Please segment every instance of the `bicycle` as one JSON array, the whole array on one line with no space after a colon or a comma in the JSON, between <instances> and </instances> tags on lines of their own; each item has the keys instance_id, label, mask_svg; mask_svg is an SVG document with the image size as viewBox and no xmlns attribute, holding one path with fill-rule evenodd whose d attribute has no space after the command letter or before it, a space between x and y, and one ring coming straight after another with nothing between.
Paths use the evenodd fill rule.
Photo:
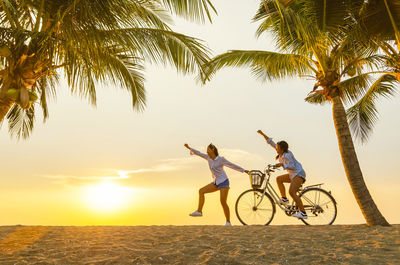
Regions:
<instances>
[{"instance_id":1,"label":"bicycle","mask_svg":"<svg viewBox=\"0 0 400 265\"><path fill-rule=\"evenodd\" d=\"M298 210L294 203L290 205L281 205L279 202L280 197L271 185L270 181L271 173L278 169L273 165L268 165L264 172L257 170L253 170L249 171L249 175L252 188L243 192L238 198L235 205L236 214L240 222L244 225L266 225L270 224L274 217L276 210L275 204L289 216L297 212ZM305 188L300 187L298 194L302 200L308 217L307 219L300 219L305 225L330 225L335 221L337 214L337 204L331 193L321 188L323 183L303 187ZM260 187L265 183L263 188Z\"/></svg>"}]
</instances>

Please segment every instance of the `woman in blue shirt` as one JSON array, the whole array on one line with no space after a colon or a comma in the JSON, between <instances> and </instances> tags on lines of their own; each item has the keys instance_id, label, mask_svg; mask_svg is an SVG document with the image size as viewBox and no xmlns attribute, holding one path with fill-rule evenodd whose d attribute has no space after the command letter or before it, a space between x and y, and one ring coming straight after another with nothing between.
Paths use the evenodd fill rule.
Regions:
<instances>
[{"instance_id":1,"label":"woman in blue shirt","mask_svg":"<svg viewBox=\"0 0 400 265\"><path fill-rule=\"evenodd\" d=\"M280 200L280 204L288 204L289 200L287 199L286 194L285 187L283 183L290 183L289 193L295 202L300 211L292 215L294 217L305 219L309 218L306 213L302 202L300 198L297 194L297 192L301 186L305 181L306 175L303 169L301 164L296 160L292 152L288 150L288 144L284 141L280 141L276 144L271 140L273 139L269 137L260 130L256 131L263 136L269 145L270 145L276 150L278 154L276 158L280 162L275 165L277 167L282 167L289 173L287 174L276 177L277 184L282 197Z\"/></svg>"}]
</instances>

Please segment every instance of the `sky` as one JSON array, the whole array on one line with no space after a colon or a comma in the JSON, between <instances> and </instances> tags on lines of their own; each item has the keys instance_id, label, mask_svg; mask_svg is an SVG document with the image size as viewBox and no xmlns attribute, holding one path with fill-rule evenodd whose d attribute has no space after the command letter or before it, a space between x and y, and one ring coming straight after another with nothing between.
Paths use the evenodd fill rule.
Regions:
<instances>
[{"instance_id":1,"label":"sky","mask_svg":"<svg viewBox=\"0 0 400 265\"><path fill-rule=\"evenodd\" d=\"M267 164L275 163L275 153L255 131L261 129L276 140L287 140L290 149L307 172L307 184L324 183L323 187L331 191L338 203L338 214L335 224L360 224L365 222L352 193L343 168L332 118L331 105L317 106L306 103L304 99L314 84L313 80L293 79L271 82L258 81L247 69L222 69L206 86L195 82L196 75L183 76L170 67L158 65L146 65L147 106L142 113L132 110L130 94L120 88L108 85L99 86L97 107L90 106L86 101L70 94L65 82L60 83L57 100L49 102L50 118L43 124L39 116L33 134L28 140L20 140L10 137L6 122L0 127L0 162L1 166L0 191L0 225L214 225L225 223L218 193L207 194L203 218L192 218L187 215L197 208L198 189L212 181L207 163L200 158L191 156L183 146L186 142L203 153L210 142L218 147L221 155L246 169L264 169ZM400 131L400 99L397 94L393 99L379 101L379 120L369 141L365 144L355 143L359 161L369 190L378 207L390 223L400 223L400 213L393 210L396 202L400 200L399 190L400 184L398 168L400 143L398 136ZM203 39L215 55L234 49L276 50L271 36L263 36L257 40L254 35L257 24L250 22L258 7L258 1L220 0L214 2L219 14L213 18L213 24L198 25L178 18L172 27L176 31ZM250 188L248 176L226 168L231 184L228 201L234 226L240 224L234 213L234 204L239 194ZM298 220L287 217L279 210L270 225L300 224Z\"/></svg>"}]
</instances>

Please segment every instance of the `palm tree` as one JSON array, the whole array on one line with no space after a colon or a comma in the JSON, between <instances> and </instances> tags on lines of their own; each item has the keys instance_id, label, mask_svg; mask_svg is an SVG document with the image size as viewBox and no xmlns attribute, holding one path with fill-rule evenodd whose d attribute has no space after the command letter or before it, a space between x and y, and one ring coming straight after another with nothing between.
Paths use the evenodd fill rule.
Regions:
<instances>
[{"instance_id":1,"label":"palm tree","mask_svg":"<svg viewBox=\"0 0 400 265\"><path fill-rule=\"evenodd\" d=\"M385 65L375 73L383 74L377 80L359 100L356 104L347 110L348 120L353 133L364 142L366 141L372 132L373 126L378 121L376 102L381 96L388 97L393 96L396 88L393 84L394 79L400 82L400 2L393 0L370 0L364 3L357 17L357 27L355 27L355 31L359 45L374 52L381 53Z\"/></svg>"},{"instance_id":2,"label":"palm tree","mask_svg":"<svg viewBox=\"0 0 400 265\"><path fill-rule=\"evenodd\" d=\"M325 1L303 0L291 1L263 0L254 20L262 22L257 31L257 37L267 31L271 32L279 47L282 52L233 50L217 56L207 63L206 81L218 70L224 67L250 67L253 73L258 77L265 80L278 80L288 77L305 76L314 78L317 82L305 100L312 103L321 103L328 102L332 103L332 113L342 159L346 174L354 195L366 220L369 225L388 225L388 223L379 211L372 198L364 181L361 169L358 161L345 111L344 104L352 103L363 96L369 86L374 82L373 70L380 66L382 62L382 57L373 53L370 49L360 49L349 33L353 30L355 18L350 15L361 9L364 1ZM385 93L383 88L392 91L394 79L387 78L374 83L376 87L381 88L381 93Z\"/></svg>"},{"instance_id":3,"label":"palm tree","mask_svg":"<svg viewBox=\"0 0 400 265\"><path fill-rule=\"evenodd\" d=\"M168 24L172 21L170 13L195 21L202 22L208 18L211 22L211 13L216 11L209 0L71 0L0 0L0 123L7 114L11 134L24 137L28 137L34 125L35 109L40 104L45 120L48 116L47 100L49 96L55 96L60 73L65 76L72 93L88 99L91 104L96 104L96 87L101 82L111 82L130 92L132 96L132 105L137 110L143 109L145 104L145 93L143 73L145 62L166 64L170 64L183 73L203 72L203 65L209 58L209 51L201 40L172 31ZM38 99L38 104L33 104Z\"/></svg>"}]
</instances>

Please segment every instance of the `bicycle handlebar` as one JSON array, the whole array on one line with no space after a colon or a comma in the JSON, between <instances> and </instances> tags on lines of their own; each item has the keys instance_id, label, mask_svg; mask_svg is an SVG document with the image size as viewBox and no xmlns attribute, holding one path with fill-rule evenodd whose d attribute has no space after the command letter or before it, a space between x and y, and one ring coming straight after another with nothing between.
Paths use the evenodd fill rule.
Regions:
<instances>
[{"instance_id":1,"label":"bicycle handlebar","mask_svg":"<svg viewBox=\"0 0 400 265\"><path fill-rule=\"evenodd\" d=\"M276 166L272 164L268 164L264 171L266 173L271 172L275 172L273 171L280 168L278 167L276 167ZM248 170L248 174L251 174L253 172L258 172L263 173L259 170Z\"/></svg>"},{"instance_id":2,"label":"bicycle handlebar","mask_svg":"<svg viewBox=\"0 0 400 265\"><path fill-rule=\"evenodd\" d=\"M266 167L267 170L274 169L279 169L279 167L271 164L268 164L267 169Z\"/></svg>"}]
</instances>

